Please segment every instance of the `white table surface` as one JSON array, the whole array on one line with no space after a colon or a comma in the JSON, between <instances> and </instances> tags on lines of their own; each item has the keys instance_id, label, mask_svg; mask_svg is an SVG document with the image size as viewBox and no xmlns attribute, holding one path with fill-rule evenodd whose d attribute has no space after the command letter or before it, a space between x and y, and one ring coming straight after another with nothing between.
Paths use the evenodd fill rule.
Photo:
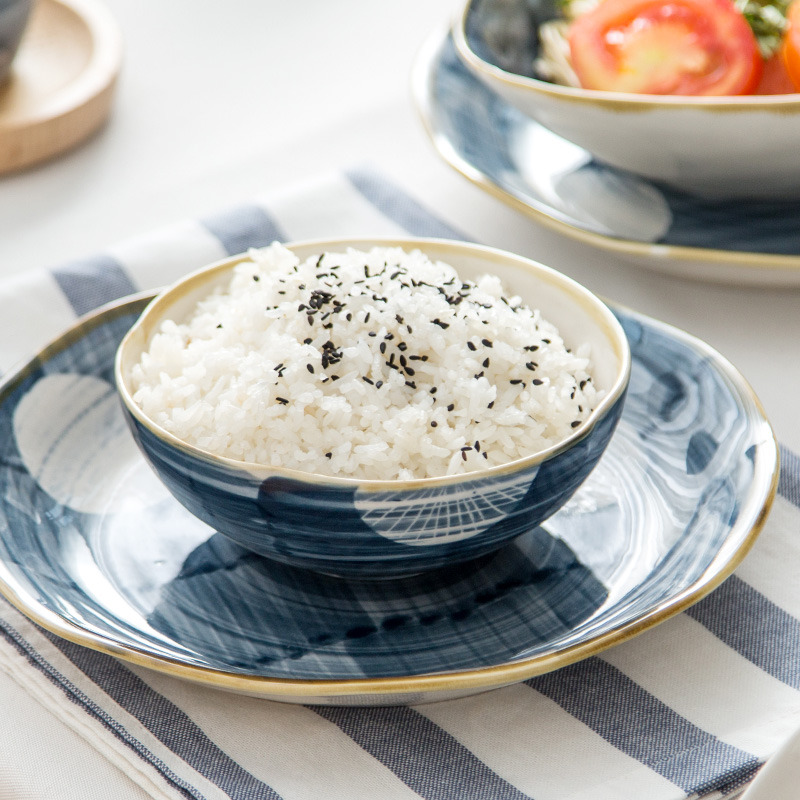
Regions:
<instances>
[{"instance_id":1,"label":"white table surface","mask_svg":"<svg viewBox=\"0 0 800 800\"><path fill-rule=\"evenodd\" d=\"M558 268L605 296L676 325L708 341L742 371L759 395L781 442L800 452L800 427L796 421L800 374L794 348L800 340L800 290L713 286L678 279L632 265L551 232L475 188L438 158L425 133L411 98L409 76L415 55L430 32L450 21L457 0L335 0L225 0L107 0L122 29L127 53L109 125L89 142L63 158L0 181L0 278L99 251L114 242L185 217L206 214L325 171L367 162L412 190L423 203L479 241L520 253ZM145 794L16 688L11 680L0 675L0 706L19 723L0 726L0 798L143 798ZM26 757L34 746L49 754L47 764Z\"/></svg>"}]
</instances>

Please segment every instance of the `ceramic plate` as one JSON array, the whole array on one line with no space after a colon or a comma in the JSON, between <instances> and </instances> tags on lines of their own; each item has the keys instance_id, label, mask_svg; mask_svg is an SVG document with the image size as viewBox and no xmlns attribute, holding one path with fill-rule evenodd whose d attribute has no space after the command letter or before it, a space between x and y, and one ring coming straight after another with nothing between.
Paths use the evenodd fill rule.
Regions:
<instances>
[{"instance_id":1,"label":"ceramic plate","mask_svg":"<svg viewBox=\"0 0 800 800\"><path fill-rule=\"evenodd\" d=\"M11 602L42 626L70 640L139 664L201 683L275 699L309 703L368 704L410 703L460 696L518 681L591 655L680 611L715 587L742 558L762 526L777 487L777 445L757 400L739 374L713 350L687 335L627 311L617 310L633 348L633 371L623 418L608 450L586 483L559 514L497 553L465 566L394 581L349 582L279 565L245 551L193 518L168 494L145 463L126 428L112 378L116 346L148 300L141 297L124 301L88 316L0 386L0 589Z\"/></svg>"},{"instance_id":2,"label":"ceramic plate","mask_svg":"<svg viewBox=\"0 0 800 800\"><path fill-rule=\"evenodd\" d=\"M414 94L424 122L439 153L465 177L543 223L563 233L632 260L642 266L686 277L725 283L773 285L800 285L800 201L710 200L689 195L595 162L587 151L562 138L527 117L485 86L459 59L450 36L441 33L429 41L418 58L414 78Z\"/></svg>"}]
</instances>

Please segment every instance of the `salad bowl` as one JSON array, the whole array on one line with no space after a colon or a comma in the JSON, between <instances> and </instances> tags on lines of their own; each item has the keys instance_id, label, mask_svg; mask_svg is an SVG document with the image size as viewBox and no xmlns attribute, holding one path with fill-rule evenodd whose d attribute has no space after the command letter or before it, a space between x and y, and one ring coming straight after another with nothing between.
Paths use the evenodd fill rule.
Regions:
<instances>
[{"instance_id":1,"label":"salad bowl","mask_svg":"<svg viewBox=\"0 0 800 800\"><path fill-rule=\"evenodd\" d=\"M800 196L800 161L792 154L800 133L800 93L770 94L745 94L733 96L688 96L600 90L558 84L538 77L535 65L541 53L539 32L542 25L558 17L557 6L549 0L469 0L453 26L453 38L459 57L476 76L503 99L540 124L588 151L600 162L702 197L731 198L787 198Z\"/></svg>"}]
</instances>

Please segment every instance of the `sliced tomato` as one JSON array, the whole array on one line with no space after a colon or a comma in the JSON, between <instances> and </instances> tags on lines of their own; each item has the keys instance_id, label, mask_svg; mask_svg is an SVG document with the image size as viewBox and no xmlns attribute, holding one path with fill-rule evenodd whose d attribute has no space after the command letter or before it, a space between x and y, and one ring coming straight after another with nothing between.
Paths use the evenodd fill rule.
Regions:
<instances>
[{"instance_id":1,"label":"sliced tomato","mask_svg":"<svg viewBox=\"0 0 800 800\"><path fill-rule=\"evenodd\" d=\"M753 94L762 95L790 94L797 91L789 75L783 58L781 54L777 53L765 62L761 78Z\"/></svg>"},{"instance_id":2,"label":"sliced tomato","mask_svg":"<svg viewBox=\"0 0 800 800\"><path fill-rule=\"evenodd\" d=\"M577 18L570 27L569 43L573 67L583 87L602 90L651 94L696 95L736 95L751 93L759 81L763 64L753 32L741 14L735 10L730 0L602 0L593 10Z\"/></svg>"},{"instance_id":3,"label":"sliced tomato","mask_svg":"<svg viewBox=\"0 0 800 800\"><path fill-rule=\"evenodd\" d=\"M788 74L794 85L796 91L800 91L800 2L796 0L789 7L787 14L788 28L781 49L781 55Z\"/></svg>"}]
</instances>

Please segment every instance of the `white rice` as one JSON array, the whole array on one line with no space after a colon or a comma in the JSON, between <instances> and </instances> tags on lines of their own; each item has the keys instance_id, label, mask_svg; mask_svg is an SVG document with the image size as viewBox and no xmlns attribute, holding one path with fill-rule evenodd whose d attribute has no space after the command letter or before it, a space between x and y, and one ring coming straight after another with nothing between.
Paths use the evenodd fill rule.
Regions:
<instances>
[{"instance_id":1,"label":"white rice","mask_svg":"<svg viewBox=\"0 0 800 800\"><path fill-rule=\"evenodd\" d=\"M588 346L569 352L555 328L515 297L506 297L499 278L487 275L474 283L460 280L453 267L398 248L323 254L301 262L278 243L249 253L249 259L235 267L230 283L200 302L188 321L165 321L131 374L135 401L148 417L175 436L206 451L238 460L331 475L375 479L405 479L451 475L490 467L541 451L568 436L600 399L592 382Z\"/></svg>"}]
</instances>

